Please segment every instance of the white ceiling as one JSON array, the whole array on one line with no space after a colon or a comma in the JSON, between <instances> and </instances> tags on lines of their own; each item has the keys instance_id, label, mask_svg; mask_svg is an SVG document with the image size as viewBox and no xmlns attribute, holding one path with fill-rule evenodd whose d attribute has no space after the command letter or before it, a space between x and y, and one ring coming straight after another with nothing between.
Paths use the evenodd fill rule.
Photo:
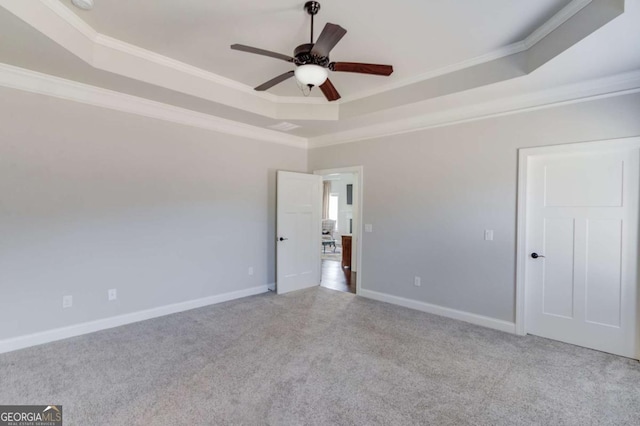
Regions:
<instances>
[{"instance_id":1,"label":"white ceiling","mask_svg":"<svg viewBox=\"0 0 640 426\"><path fill-rule=\"evenodd\" d=\"M395 70L391 77L333 73L331 78L343 97L369 90L489 53L523 39L567 4L571 0L436 0L426 1L406 0L384 1L360 0L322 0L320 13L315 17L316 37L326 22L337 23L349 31L332 52L331 60L392 64ZM310 18L303 9L304 0L245 1L241 0L151 0L119 1L95 0L95 9L87 12L74 7L69 0L63 0L65 4L98 32L254 87L292 68L291 64L274 59L230 50L229 46L234 43L250 45L290 55L297 45L308 42ZM269 90L273 94L300 96L300 92L293 78Z\"/></svg>"},{"instance_id":2,"label":"white ceiling","mask_svg":"<svg viewBox=\"0 0 640 426\"><path fill-rule=\"evenodd\" d=\"M541 105L539 94L549 90L631 71L640 71L640 0L626 0L624 13L600 27L595 25L540 67L527 74L511 75L465 87L467 81L478 80L476 69L467 65L457 87L445 93L430 95L428 90L419 93L421 83L442 85L458 64L493 52L527 37L568 1L534 0L467 0L397 1L393 3L381 0L324 1L316 23L317 33L326 21L343 25L349 32L332 53L332 59L392 63L396 71L390 78L334 72L332 79L343 95L343 102L327 104L322 98L311 104L290 102L290 98L264 99L245 86L246 91L214 84L201 86L196 90L187 90L195 74L174 74L171 81L188 84L173 86L112 68L122 56L104 56L104 52L121 55L127 50L106 51L97 44L87 50L89 59L82 56L82 38L73 26L69 32L58 31L60 22L44 16L53 4L80 18L98 32L181 61L253 87L286 70L289 64L272 59L230 50L229 44L242 43L286 53L308 37L308 17L301 8L304 1L275 0L255 4L227 0L137 1L121 2L95 0L94 11L86 12L74 8L68 0L34 0L27 3L0 0L0 33L6 43L0 43L0 62L210 115L264 128L284 120L301 125L288 134L308 138L314 146L332 140L347 140L364 128L374 133L382 126L393 127L402 122L438 116L501 100L532 94ZM302 99L294 82L290 81L271 93ZM421 74L449 67L450 74L427 78ZM594 0L590 5L613 6L623 0ZM562 41L567 32L555 31L546 40ZM135 71L140 57L133 56L123 61ZM378 3L375 13L357 14L373 3ZM366 110L380 96L385 98L378 109ZM386 28L387 39L378 42L379 28ZM95 48L102 48L102 63L91 63L99 51ZM254 97L261 102L260 108L248 108ZM284 114L273 113L273 105L286 108ZM565 99L581 97L565 91ZM572 5L590 3L585 0L573 0ZM358 114L350 114L355 103L359 109ZM143 68L160 73L167 69ZM408 95L413 90L419 97ZM158 63L144 63L156 67Z\"/></svg>"}]
</instances>

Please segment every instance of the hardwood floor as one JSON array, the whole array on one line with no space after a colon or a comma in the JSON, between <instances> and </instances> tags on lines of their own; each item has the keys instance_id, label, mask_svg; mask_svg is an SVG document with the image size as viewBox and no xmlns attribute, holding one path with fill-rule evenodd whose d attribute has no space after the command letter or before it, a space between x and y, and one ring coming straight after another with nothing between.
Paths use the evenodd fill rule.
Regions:
<instances>
[{"instance_id":1,"label":"hardwood floor","mask_svg":"<svg viewBox=\"0 0 640 426\"><path fill-rule=\"evenodd\" d=\"M332 289L345 292L355 293L356 281L356 272L352 272L349 268L343 269L340 261L322 259L322 269L321 286Z\"/></svg>"}]
</instances>

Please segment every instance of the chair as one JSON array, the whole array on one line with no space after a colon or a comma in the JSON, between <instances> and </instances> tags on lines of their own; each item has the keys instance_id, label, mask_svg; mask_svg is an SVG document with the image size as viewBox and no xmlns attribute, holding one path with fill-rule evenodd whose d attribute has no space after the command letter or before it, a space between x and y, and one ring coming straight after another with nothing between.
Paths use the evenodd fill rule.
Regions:
<instances>
[{"instance_id":1,"label":"chair","mask_svg":"<svg viewBox=\"0 0 640 426\"><path fill-rule=\"evenodd\" d=\"M334 233L336 222L335 220L327 219L322 219L322 239L323 253L326 253L326 246L333 246L334 253L336 249L336 244L335 240Z\"/></svg>"}]
</instances>

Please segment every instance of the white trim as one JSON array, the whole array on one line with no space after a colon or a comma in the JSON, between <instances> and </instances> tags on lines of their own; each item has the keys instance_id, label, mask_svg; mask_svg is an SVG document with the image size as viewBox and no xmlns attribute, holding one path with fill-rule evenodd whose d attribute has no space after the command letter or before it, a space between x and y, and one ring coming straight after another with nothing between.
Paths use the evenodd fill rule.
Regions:
<instances>
[{"instance_id":1,"label":"white trim","mask_svg":"<svg viewBox=\"0 0 640 426\"><path fill-rule=\"evenodd\" d=\"M430 113L419 115L405 119L377 124L315 137L309 139L309 148L317 148L336 145L441 127L547 108L640 92L640 71L636 70L611 76L530 93L447 110L440 112Z\"/></svg>"},{"instance_id":2,"label":"white trim","mask_svg":"<svg viewBox=\"0 0 640 426\"><path fill-rule=\"evenodd\" d=\"M24 348L86 334L163 316L237 299L268 292L267 285L245 289L221 294L149 309L121 315L50 330L3 340L0 340L0 354Z\"/></svg>"},{"instance_id":3,"label":"white trim","mask_svg":"<svg viewBox=\"0 0 640 426\"><path fill-rule=\"evenodd\" d=\"M526 335L525 328L525 315L524 278L526 259L520 256L526 256L526 193L528 165L526 149L518 149L518 181L517 186L516 241L516 294L515 317L515 333L522 336Z\"/></svg>"},{"instance_id":4,"label":"white trim","mask_svg":"<svg viewBox=\"0 0 640 426\"><path fill-rule=\"evenodd\" d=\"M95 41L99 33L81 18L67 7L59 0L40 0L40 2L47 6L52 11L87 38L92 41Z\"/></svg>"},{"instance_id":5,"label":"white trim","mask_svg":"<svg viewBox=\"0 0 640 426\"><path fill-rule=\"evenodd\" d=\"M523 42L526 48L529 49L558 28L591 3L594 0L573 0L546 22L530 34Z\"/></svg>"},{"instance_id":6,"label":"white trim","mask_svg":"<svg viewBox=\"0 0 640 426\"><path fill-rule=\"evenodd\" d=\"M522 148L518 150L518 169L517 202L516 269L516 313L515 332L519 335L527 335L526 324L526 266L528 255L526 248L527 214L527 196L528 162L529 158L537 155L556 154L597 148L610 147L612 143L617 143L617 148L624 147L637 147L640 142L640 137L624 138L564 144L531 148ZM640 360L640 335L637 344L639 348L637 354ZM637 308L640 309L640 303Z\"/></svg>"},{"instance_id":7,"label":"white trim","mask_svg":"<svg viewBox=\"0 0 640 426\"><path fill-rule=\"evenodd\" d=\"M52 76L0 63L0 86L6 87L83 103L176 123L192 126L248 138L303 148L307 148L307 139L301 137L214 116L155 101Z\"/></svg>"},{"instance_id":8,"label":"white trim","mask_svg":"<svg viewBox=\"0 0 640 426\"><path fill-rule=\"evenodd\" d=\"M202 69L171 58L102 34L98 34L95 40L96 44L151 62L155 64L175 70L186 74L190 76L197 77L218 84L274 102L277 101L278 96L267 92L260 92L256 91L250 86L239 82Z\"/></svg>"},{"instance_id":9,"label":"white trim","mask_svg":"<svg viewBox=\"0 0 640 426\"><path fill-rule=\"evenodd\" d=\"M356 246L357 248L357 253L356 294L359 295L362 290L362 283L363 269L362 258L363 236L364 227L363 222L363 208L364 180L363 171L364 167L360 165L361 166L352 166L337 168L314 170L313 174L320 175L326 175L336 173L354 173L357 175L358 191L358 209L357 216L359 229L358 229Z\"/></svg>"},{"instance_id":10,"label":"white trim","mask_svg":"<svg viewBox=\"0 0 640 426\"><path fill-rule=\"evenodd\" d=\"M192 77L197 77L201 79L249 94L258 98L281 104L285 103L300 104L326 104L323 98L283 97L266 92L256 92L250 86L205 70L106 35L99 33L61 2L57 0L40 0L39 3L55 14L60 19L59 28L49 27L49 31L54 31L58 37L51 37L55 41L78 55L77 49L70 49L69 45L72 41L67 37L63 37L60 24L64 23L78 31L89 42L93 44L92 50L95 52L99 47L109 48L137 59L148 61L153 64L169 68ZM577 13L593 1L591 0L572 0L569 4L524 39L520 41L480 56L456 63L390 84L343 98L328 105L336 107L340 104L360 99L430 79L525 51L530 48L570 19ZM45 25L44 16L40 16L37 21L27 22L36 28ZM94 58L80 54L80 58L95 66ZM18 9L6 7L14 13Z\"/></svg>"},{"instance_id":11,"label":"white trim","mask_svg":"<svg viewBox=\"0 0 640 426\"><path fill-rule=\"evenodd\" d=\"M41 0L39 1L64 21L77 30L96 45L115 50L133 57L147 61L157 65L175 70L193 77L197 77L201 79L249 94L273 102L288 102L300 104L306 103L315 104L319 102L314 99L306 98L285 98L281 101L279 96L266 92L257 92L250 86L178 60L157 53L98 32L70 9L58 0Z\"/></svg>"},{"instance_id":12,"label":"white trim","mask_svg":"<svg viewBox=\"0 0 640 426\"><path fill-rule=\"evenodd\" d=\"M390 84L385 85L350 96L346 96L340 100L342 104L375 95L392 90L438 77L495 60L523 52L529 49L559 27L592 2L592 0L573 0L550 19L535 30L527 37L523 40L516 42L483 55L433 70Z\"/></svg>"},{"instance_id":13,"label":"white trim","mask_svg":"<svg viewBox=\"0 0 640 426\"><path fill-rule=\"evenodd\" d=\"M250 86L174 59L123 41L97 32L97 31L76 14L74 13L59 0L39 0L46 6L63 20L69 24L94 43L163 66L197 77L241 91L246 93L250 93L256 96L273 101L277 101L277 96L266 92L256 92Z\"/></svg>"},{"instance_id":14,"label":"white trim","mask_svg":"<svg viewBox=\"0 0 640 426\"><path fill-rule=\"evenodd\" d=\"M391 295L375 291L363 289L359 295L366 298L389 303L428 313L450 318L493 329L509 333L515 333L515 324L510 322L480 315L454 309L405 298Z\"/></svg>"},{"instance_id":15,"label":"white trim","mask_svg":"<svg viewBox=\"0 0 640 426\"><path fill-rule=\"evenodd\" d=\"M523 41L520 41L480 56L469 59L426 72L412 77L406 78L396 82L360 92L350 96L348 95L340 99L340 103L347 103L404 87L409 85L418 83L455 72L486 63L495 60L523 52L527 49Z\"/></svg>"},{"instance_id":16,"label":"white trim","mask_svg":"<svg viewBox=\"0 0 640 426\"><path fill-rule=\"evenodd\" d=\"M326 105L327 102L324 96L310 96L306 97L287 96L281 96L273 95L278 99L274 100L279 104L297 104L320 105ZM331 102L331 105L339 105L343 99L339 99Z\"/></svg>"},{"instance_id":17,"label":"white trim","mask_svg":"<svg viewBox=\"0 0 640 426\"><path fill-rule=\"evenodd\" d=\"M303 148L317 148L453 125L541 109L640 92L640 71L634 71L598 79L513 97L444 111L419 115L407 119L384 123L321 136L310 139L218 117L134 96L0 63L0 86L26 91L163 120L249 138Z\"/></svg>"}]
</instances>

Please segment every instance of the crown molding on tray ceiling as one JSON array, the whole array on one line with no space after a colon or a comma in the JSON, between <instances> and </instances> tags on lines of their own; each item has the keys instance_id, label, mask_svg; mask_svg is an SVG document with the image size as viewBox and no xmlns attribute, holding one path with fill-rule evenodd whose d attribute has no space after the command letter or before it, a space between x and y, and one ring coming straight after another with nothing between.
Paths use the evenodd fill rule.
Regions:
<instances>
[{"instance_id":1,"label":"crown molding on tray ceiling","mask_svg":"<svg viewBox=\"0 0 640 426\"><path fill-rule=\"evenodd\" d=\"M337 120L341 118L341 107L349 105L345 112L346 117L372 112L366 108L358 112L364 98L382 94L413 85L504 58L513 57L519 62L517 55L529 49L564 24L595 0L574 0L524 40L487 54L373 90L346 97L336 102L328 103L321 98L283 97L266 92L256 92L249 86L202 69L99 33L58 0L19 1L0 0L2 6L92 66L121 75L275 119L294 120L298 119ZM385 109L384 102L372 102L376 109ZM527 73L522 72L508 77L512 78ZM386 108L397 106L390 104Z\"/></svg>"},{"instance_id":2,"label":"crown molding on tray ceiling","mask_svg":"<svg viewBox=\"0 0 640 426\"><path fill-rule=\"evenodd\" d=\"M301 103L326 104L325 98L311 98L287 96L279 96L266 92L257 92L250 86L168 57L99 33L77 15L58 0L39 0L86 37L96 43L140 57L156 63L168 66L192 75L198 76L219 84L272 101L282 103ZM526 39L477 57L434 70L390 84L381 86L372 90L345 97L337 102L342 103L412 84L487 62L527 50L552 32L594 0L573 0L557 13L530 34Z\"/></svg>"},{"instance_id":3,"label":"crown molding on tray ceiling","mask_svg":"<svg viewBox=\"0 0 640 426\"><path fill-rule=\"evenodd\" d=\"M547 27L548 34L536 33L529 43L534 43L529 47L519 52L526 44L505 49L505 55L493 54L483 59L488 59L457 70L450 68L446 73L387 91L342 103L340 107L340 119L356 117L423 102L427 100L462 92L526 76L564 52L619 16L624 13L624 0L595 0L584 3L582 8L575 8L559 15L565 17L574 12L571 18L559 24L560 19L556 20L552 26Z\"/></svg>"},{"instance_id":4,"label":"crown molding on tray ceiling","mask_svg":"<svg viewBox=\"0 0 640 426\"><path fill-rule=\"evenodd\" d=\"M264 92L256 92L249 86L204 70L202 69L137 46L100 33L92 27L58 0L38 0L43 4L92 42L96 44L126 53L135 57L139 57L152 62L172 68L190 75L200 77L215 83L224 85L242 92L249 93L268 100L276 101L277 96ZM86 62L93 63L93 51L87 58L83 57Z\"/></svg>"},{"instance_id":5,"label":"crown molding on tray ceiling","mask_svg":"<svg viewBox=\"0 0 640 426\"><path fill-rule=\"evenodd\" d=\"M228 134L305 149L307 148L307 139L277 131L238 122L158 102L147 99L85 84L5 64L0 64L0 86L58 98L147 117Z\"/></svg>"},{"instance_id":6,"label":"crown molding on tray ceiling","mask_svg":"<svg viewBox=\"0 0 640 426\"><path fill-rule=\"evenodd\" d=\"M545 37L558 28L588 5L595 0L573 0L547 21L531 33L523 42L527 49L531 47L540 41Z\"/></svg>"},{"instance_id":7,"label":"crown molding on tray ceiling","mask_svg":"<svg viewBox=\"0 0 640 426\"><path fill-rule=\"evenodd\" d=\"M410 78L406 78L400 81L384 85L349 96L347 94L341 101L344 103L364 98L442 76L448 74L459 71L523 52L529 49L570 19L594 0L573 0L547 21L539 27L525 39L495 50L486 54L443 67L425 72Z\"/></svg>"},{"instance_id":8,"label":"crown molding on tray ceiling","mask_svg":"<svg viewBox=\"0 0 640 426\"><path fill-rule=\"evenodd\" d=\"M640 70L605 77L515 96L502 98L487 102L474 104L442 111L416 115L405 119L377 124L311 138L308 142L308 148L312 149L373 139L434 128L448 126L497 117L565 105L591 101L599 99L636 93L640 93Z\"/></svg>"},{"instance_id":9,"label":"crown molding on tray ceiling","mask_svg":"<svg viewBox=\"0 0 640 426\"><path fill-rule=\"evenodd\" d=\"M174 106L33 71L0 63L0 86L58 98L180 124L253 139L305 149L318 148L446 126L557 106L640 92L640 70L526 94L436 112L417 114L406 119L378 124L325 135L310 139L189 110Z\"/></svg>"},{"instance_id":10,"label":"crown molding on tray ceiling","mask_svg":"<svg viewBox=\"0 0 640 426\"><path fill-rule=\"evenodd\" d=\"M104 35L100 34L60 2L56 0L42 0L24 1L0 0L0 5L87 63L96 68L228 106L275 119L281 119L288 104L279 103L277 96L269 93L258 93L249 86L167 57ZM307 114L319 120L336 120L338 116L338 105L314 102L302 103Z\"/></svg>"}]
</instances>

